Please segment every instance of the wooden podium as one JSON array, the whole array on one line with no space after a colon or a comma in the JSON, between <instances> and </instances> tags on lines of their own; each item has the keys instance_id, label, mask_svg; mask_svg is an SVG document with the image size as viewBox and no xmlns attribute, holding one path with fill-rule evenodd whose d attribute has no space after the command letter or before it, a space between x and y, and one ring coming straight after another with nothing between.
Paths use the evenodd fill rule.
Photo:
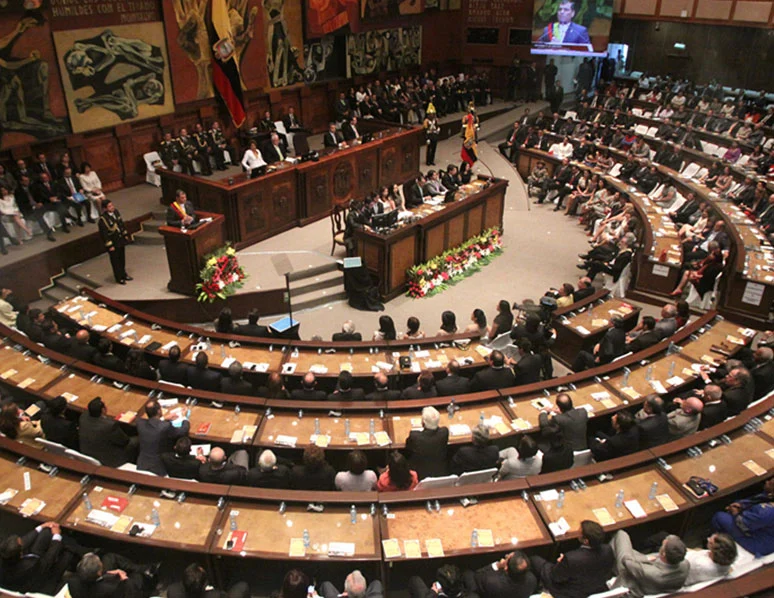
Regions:
<instances>
[{"instance_id":1,"label":"wooden podium","mask_svg":"<svg viewBox=\"0 0 774 598\"><path fill-rule=\"evenodd\" d=\"M164 238L170 274L170 280L167 286L170 291L188 295L196 295L196 285L199 281L199 274L203 264L203 257L223 245L224 237L225 217L220 214L197 211L196 214L200 220L207 218L212 218L211 222L204 223L192 230L184 230L178 227L164 226L160 227L159 231Z\"/></svg>"}]
</instances>

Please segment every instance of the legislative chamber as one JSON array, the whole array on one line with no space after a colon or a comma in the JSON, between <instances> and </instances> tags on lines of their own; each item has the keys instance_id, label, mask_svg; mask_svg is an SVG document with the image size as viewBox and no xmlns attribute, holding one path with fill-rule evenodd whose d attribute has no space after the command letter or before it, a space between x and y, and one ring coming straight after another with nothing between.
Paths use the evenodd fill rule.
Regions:
<instances>
[{"instance_id":1,"label":"legislative chamber","mask_svg":"<svg viewBox=\"0 0 774 598\"><path fill-rule=\"evenodd\" d=\"M774 0L485 2L481 0L212 2L51 2L6 2L0 21L0 596L27 598L339 598L462 598L765 597L774 587L774 87L770 72Z\"/></svg>"}]
</instances>

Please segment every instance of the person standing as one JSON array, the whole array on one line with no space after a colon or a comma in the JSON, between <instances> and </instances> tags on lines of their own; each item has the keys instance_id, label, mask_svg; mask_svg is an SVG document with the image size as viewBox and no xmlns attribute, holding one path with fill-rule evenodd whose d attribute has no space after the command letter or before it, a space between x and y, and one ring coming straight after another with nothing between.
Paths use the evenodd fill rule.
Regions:
<instances>
[{"instance_id":1,"label":"person standing","mask_svg":"<svg viewBox=\"0 0 774 598\"><path fill-rule=\"evenodd\" d=\"M558 71L554 59L550 59L548 63L544 69L544 76L545 92L547 99L554 87L554 85Z\"/></svg>"},{"instance_id":2,"label":"person standing","mask_svg":"<svg viewBox=\"0 0 774 598\"><path fill-rule=\"evenodd\" d=\"M98 226L100 234L107 250L116 282L123 285L134 279L126 273L125 264L125 246L131 241L120 213L115 207L112 201L108 200L104 205L102 214L99 219Z\"/></svg>"},{"instance_id":3,"label":"person standing","mask_svg":"<svg viewBox=\"0 0 774 598\"><path fill-rule=\"evenodd\" d=\"M432 102L428 107L423 125L426 134L427 142L426 165L430 166L435 165L435 157L439 136L440 128L437 117L436 110Z\"/></svg>"}]
</instances>

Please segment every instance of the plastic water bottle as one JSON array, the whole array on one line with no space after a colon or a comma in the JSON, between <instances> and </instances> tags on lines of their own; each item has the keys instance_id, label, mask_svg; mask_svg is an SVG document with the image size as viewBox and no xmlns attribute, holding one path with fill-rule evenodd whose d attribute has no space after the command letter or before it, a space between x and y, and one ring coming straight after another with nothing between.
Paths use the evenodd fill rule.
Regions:
<instances>
[{"instance_id":1,"label":"plastic water bottle","mask_svg":"<svg viewBox=\"0 0 774 598\"><path fill-rule=\"evenodd\" d=\"M188 420L190 420L191 414L191 408L189 407L186 412L186 414L185 418Z\"/></svg>"},{"instance_id":2,"label":"plastic water bottle","mask_svg":"<svg viewBox=\"0 0 774 598\"><path fill-rule=\"evenodd\" d=\"M654 500L657 494L658 490L658 482L654 481L651 486L650 489L648 496L649 500Z\"/></svg>"},{"instance_id":3,"label":"plastic water bottle","mask_svg":"<svg viewBox=\"0 0 774 598\"><path fill-rule=\"evenodd\" d=\"M479 425L483 427L484 426L485 418L485 414L483 410L481 412L480 410L479 421Z\"/></svg>"},{"instance_id":4,"label":"plastic water bottle","mask_svg":"<svg viewBox=\"0 0 774 598\"><path fill-rule=\"evenodd\" d=\"M379 414L379 418L382 419L384 418L384 410L382 409L380 409Z\"/></svg>"},{"instance_id":5,"label":"plastic water bottle","mask_svg":"<svg viewBox=\"0 0 774 598\"><path fill-rule=\"evenodd\" d=\"M221 352L220 350L221 358L225 360L226 354L225 344L221 344Z\"/></svg>"},{"instance_id":6,"label":"plastic water bottle","mask_svg":"<svg viewBox=\"0 0 774 598\"><path fill-rule=\"evenodd\" d=\"M369 432L371 436L374 436L375 432L375 420L372 418L371 417L369 424Z\"/></svg>"},{"instance_id":7,"label":"plastic water bottle","mask_svg":"<svg viewBox=\"0 0 774 598\"><path fill-rule=\"evenodd\" d=\"M92 504L88 495L85 491L82 495L83 503L86 509L89 513L92 509Z\"/></svg>"},{"instance_id":8,"label":"plastic water bottle","mask_svg":"<svg viewBox=\"0 0 774 598\"><path fill-rule=\"evenodd\" d=\"M230 529L233 531L237 530L237 517L236 512L232 510L229 517L230 519Z\"/></svg>"},{"instance_id":9,"label":"plastic water bottle","mask_svg":"<svg viewBox=\"0 0 774 598\"><path fill-rule=\"evenodd\" d=\"M282 501L279 506L279 514L282 515L286 512L286 505L285 501Z\"/></svg>"},{"instance_id":10,"label":"plastic water bottle","mask_svg":"<svg viewBox=\"0 0 774 598\"><path fill-rule=\"evenodd\" d=\"M344 423L345 435L346 438L348 439L350 435L351 426L350 425L350 420L347 418Z\"/></svg>"},{"instance_id":11,"label":"plastic water bottle","mask_svg":"<svg viewBox=\"0 0 774 598\"><path fill-rule=\"evenodd\" d=\"M620 508L623 506L624 500L624 490L622 489L620 490L619 490L616 496L616 500L615 505L616 508Z\"/></svg>"},{"instance_id":12,"label":"plastic water bottle","mask_svg":"<svg viewBox=\"0 0 774 598\"><path fill-rule=\"evenodd\" d=\"M305 548L309 548L310 546L310 534L308 530L309 529L304 529L303 532L302 536L303 540L303 544Z\"/></svg>"},{"instance_id":13,"label":"plastic water bottle","mask_svg":"<svg viewBox=\"0 0 774 598\"><path fill-rule=\"evenodd\" d=\"M303 419L303 409L299 409L298 413L298 417L299 419Z\"/></svg>"},{"instance_id":14,"label":"plastic water bottle","mask_svg":"<svg viewBox=\"0 0 774 598\"><path fill-rule=\"evenodd\" d=\"M356 524L357 522L357 511L355 505L351 505L350 512L350 520L351 524Z\"/></svg>"},{"instance_id":15,"label":"plastic water bottle","mask_svg":"<svg viewBox=\"0 0 774 598\"><path fill-rule=\"evenodd\" d=\"M241 409L239 405L237 404L234 409L235 418L236 417L238 417L241 411Z\"/></svg>"},{"instance_id":16,"label":"plastic water bottle","mask_svg":"<svg viewBox=\"0 0 774 598\"><path fill-rule=\"evenodd\" d=\"M675 360L671 361L670 366L668 372L668 377L671 378L674 376L676 365Z\"/></svg>"},{"instance_id":17,"label":"plastic water bottle","mask_svg":"<svg viewBox=\"0 0 774 598\"><path fill-rule=\"evenodd\" d=\"M559 491L558 496L556 507L559 509L563 508L565 499L565 492L563 489Z\"/></svg>"},{"instance_id":18,"label":"plastic water bottle","mask_svg":"<svg viewBox=\"0 0 774 598\"><path fill-rule=\"evenodd\" d=\"M647 368L645 376L646 381L651 381L653 377L653 366L649 365Z\"/></svg>"},{"instance_id":19,"label":"plastic water bottle","mask_svg":"<svg viewBox=\"0 0 774 598\"><path fill-rule=\"evenodd\" d=\"M450 419L454 418L455 411L456 409L455 400L452 398L448 406L447 407L447 413Z\"/></svg>"},{"instance_id":20,"label":"plastic water bottle","mask_svg":"<svg viewBox=\"0 0 774 598\"><path fill-rule=\"evenodd\" d=\"M320 422L319 418L315 418L314 423L314 433L317 435L321 434L320 433Z\"/></svg>"},{"instance_id":21,"label":"plastic water bottle","mask_svg":"<svg viewBox=\"0 0 774 598\"><path fill-rule=\"evenodd\" d=\"M473 529L471 536L471 547L475 548L478 547L479 542L477 529Z\"/></svg>"},{"instance_id":22,"label":"plastic water bottle","mask_svg":"<svg viewBox=\"0 0 774 598\"><path fill-rule=\"evenodd\" d=\"M158 510L154 507L152 510L151 518L152 522L155 526L159 526L160 524L160 518Z\"/></svg>"},{"instance_id":23,"label":"plastic water bottle","mask_svg":"<svg viewBox=\"0 0 774 598\"><path fill-rule=\"evenodd\" d=\"M631 371L628 367L625 367L624 370L623 383L623 387L628 387L629 385L629 378Z\"/></svg>"}]
</instances>

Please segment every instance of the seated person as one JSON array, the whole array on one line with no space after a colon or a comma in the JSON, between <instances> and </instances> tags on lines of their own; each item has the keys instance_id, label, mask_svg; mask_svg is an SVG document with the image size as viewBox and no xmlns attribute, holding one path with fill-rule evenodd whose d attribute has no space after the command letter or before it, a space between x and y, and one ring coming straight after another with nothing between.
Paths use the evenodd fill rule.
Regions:
<instances>
[{"instance_id":1,"label":"seated person","mask_svg":"<svg viewBox=\"0 0 774 598\"><path fill-rule=\"evenodd\" d=\"M196 356L194 365L188 365L186 377L188 385L196 389L215 392L219 392L221 387L221 373L208 367L209 361L208 354L204 351L199 351Z\"/></svg>"},{"instance_id":2,"label":"seated person","mask_svg":"<svg viewBox=\"0 0 774 598\"><path fill-rule=\"evenodd\" d=\"M206 483L211 483L227 485L233 485L244 484L246 479L249 462L249 457L246 450L239 450L232 454L227 461L225 453L221 447L215 447L211 449L208 460L200 465L198 476L199 481Z\"/></svg>"},{"instance_id":3,"label":"seated person","mask_svg":"<svg viewBox=\"0 0 774 598\"><path fill-rule=\"evenodd\" d=\"M728 534L741 546L757 558L774 553L774 478L770 478L764 483L762 492L749 498L734 502L727 506L725 511L716 512L712 519L712 528L719 532Z\"/></svg>"},{"instance_id":4,"label":"seated person","mask_svg":"<svg viewBox=\"0 0 774 598\"><path fill-rule=\"evenodd\" d=\"M675 398L674 403L680 407L670 412L667 417L670 439L673 440L694 434L698 430L700 422L703 405L702 401L698 398L694 397L690 397L686 399Z\"/></svg>"},{"instance_id":5,"label":"seated person","mask_svg":"<svg viewBox=\"0 0 774 598\"><path fill-rule=\"evenodd\" d=\"M500 350L494 350L489 356L488 360L490 364L488 368L478 371L473 377L471 381L471 391L475 392L487 390L492 390L509 387L515 385L515 377L513 372L510 368L505 366L505 356Z\"/></svg>"},{"instance_id":6,"label":"seated person","mask_svg":"<svg viewBox=\"0 0 774 598\"><path fill-rule=\"evenodd\" d=\"M423 192L424 196L436 197L445 195L448 191L441 182L439 176L438 172L434 170L427 171L426 181L423 187Z\"/></svg>"},{"instance_id":7,"label":"seated person","mask_svg":"<svg viewBox=\"0 0 774 598\"><path fill-rule=\"evenodd\" d=\"M655 330L656 324L655 318L651 316L643 316L641 323L641 333L632 339L627 334L627 343L624 353L637 352L648 348L660 342L661 338L660 334Z\"/></svg>"},{"instance_id":8,"label":"seated person","mask_svg":"<svg viewBox=\"0 0 774 598\"><path fill-rule=\"evenodd\" d=\"M470 386L470 380L460 374L460 364L455 360L451 360L446 367L446 376L436 382L436 389L439 396L451 396L468 393Z\"/></svg>"},{"instance_id":9,"label":"seated person","mask_svg":"<svg viewBox=\"0 0 774 598\"><path fill-rule=\"evenodd\" d=\"M366 454L360 450L351 450L347 456L347 464L348 470L336 473L335 482L336 489L345 492L364 492L376 490L377 478L376 474L372 469L367 469L368 465Z\"/></svg>"},{"instance_id":10,"label":"seated person","mask_svg":"<svg viewBox=\"0 0 774 598\"><path fill-rule=\"evenodd\" d=\"M67 418L65 414L67 407L67 400L62 395L48 401L45 409L42 413L40 419L40 423L44 436L47 440L61 444L74 450L78 450L79 441L78 438L78 430L76 422Z\"/></svg>"},{"instance_id":11,"label":"seated person","mask_svg":"<svg viewBox=\"0 0 774 598\"><path fill-rule=\"evenodd\" d=\"M418 485L418 477L416 471L411 470L407 460L399 451L392 451L388 454L387 467L379 477L377 483L377 490L380 492L403 491L412 490Z\"/></svg>"},{"instance_id":12,"label":"seated person","mask_svg":"<svg viewBox=\"0 0 774 598\"><path fill-rule=\"evenodd\" d=\"M464 582L468 591L474 592L481 598L527 598L536 592L538 587L537 579L530 569L530 561L522 551L518 550L506 555L497 562L483 567L474 572L469 570L464 573Z\"/></svg>"},{"instance_id":13,"label":"seated person","mask_svg":"<svg viewBox=\"0 0 774 598\"><path fill-rule=\"evenodd\" d=\"M245 152L242 159L241 164L244 170L251 175L253 170L267 165L262 154L258 148L256 141L251 141L248 148Z\"/></svg>"},{"instance_id":14,"label":"seated person","mask_svg":"<svg viewBox=\"0 0 774 598\"><path fill-rule=\"evenodd\" d=\"M248 471L246 480L246 484L253 487L279 489L290 489L290 471L285 465L279 464L276 456L273 451L267 449L262 451L258 459L257 466Z\"/></svg>"},{"instance_id":15,"label":"seated person","mask_svg":"<svg viewBox=\"0 0 774 598\"><path fill-rule=\"evenodd\" d=\"M353 115L350 119L342 124L341 131L345 141L351 145L355 145L361 141L361 135L357 128L357 117Z\"/></svg>"},{"instance_id":16,"label":"seated person","mask_svg":"<svg viewBox=\"0 0 774 598\"><path fill-rule=\"evenodd\" d=\"M270 164L272 164L283 161L288 157L288 152L287 147L282 144L279 136L276 132L271 134L270 141L264 148L263 157Z\"/></svg>"},{"instance_id":17,"label":"seated person","mask_svg":"<svg viewBox=\"0 0 774 598\"><path fill-rule=\"evenodd\" d=\"M160 360L159 365L159 372L161 380L185 386L188 383L187 378L188 366L180 362L181 352L179 345L173 345L169 350L167 359Z\"/></svg>"},{"instance_id":18,"label":"seated person","mask_svg":"<svg viewBox=\"0 0 774 598\"><path fill-rule=\"evenodd\" d=\"M253 307L248 314L248 323L246 324L236 326L234 332L236 334L245 336L262 337L266 338L271 336L269 328L258 324L258 320L260 319L260 312Z\"/></svg>"},{"instance_id":19,"label":"seated person","mask_svg":"<svg viewBox=\"0 0 774 598\"><path fill-rule=\"evenodd\" d=\"M314 373L309 372L302 378L302 388L292 390L290 394L291 399L300 401L307 400L324 400L328 397L324 390L316 390L317 382Z\"/></svg>"},{"instance_id":20,"label":"seated person","mask_svg":"<svg viewBox=\"0 0 774 598\"><path fill-rule=\"evenodd\" d=\"M302 464L293 467L290 474L290 487L295 490L324 491L332 491L336 490L335 484L336 470L326 461L324 450L316 445L312 445L304 449L302 460Z\"/></svg>"},{"instance_id":21,"label":"seated person","mask_svg":"<svg viewBox=\"0 0 774 598\"><path fill-rule=\"evenodd\" d=\"M635 415L636 424L639 429L640 447L643 449L649 449L669 441L669 426L667 415L664 411L664 400L656 394L651 394L646 397L642 408Z\"/></svg>"},{"instance_id":22,"label":"seated person","mask_svg":"<svg viewBox=\"0 0 774 598\"><path fill-rule=\"evenodd\" d=\"M365 396L365 399L369 401L386 401L399 399L402 391L389 389L389 379L382 371L374 375L374 386L375 390Z\"/></svg>"},{"instance_id":23,"label":"seated person","mask_svg":"<svg viewBox=\"0 0 774 598\"><path fill-rule=\"evenodd\" d=\"M328 132L324 136L323 141L326 148L348 147L347 143L344 140L341 133L337 131L335 122L329 124Z\"/></svg>"},{"instance_id":24,"label":"seated person","mask_svg":"<svg viewBox=\"0 0 774 598\"><path fill-rule=\"evenodd\" d=\"M721 533L714 533L707 539L707 550L688 550L685 558L690 565L689 573L685 583L686 586L724 577L728 574L738 554L737 545L734 539L729 534Z\"/></svg>"},{"instance_id":25,"label":"seated person","mask_svg":"<svg viewBox=\"0 0 774 598\"><path fill-rule=\"evenodd\" d=\"M332 336L332 341L362 341L362 337L361 333L355 331L355 326L352 320L347 320L342 325L341 332L335 333Z\"/></svg>"},{"instance_id":26,"label":"seated person","mask_svg":"<svg viewBox=\"0 0 774 598\"><path fill-rule=\"evenodd\" d=\"M604 432L598 432L596 436L590 440L589 446L596 461L604 461L633 453L639 451L639 430L633 417L628 411L618 411L612 418L613 435L609 435Z\"/></svg>"},{"instance_id":27,"label":"seated person","mask_svg":"<svg viewBox=\"0 0 774 598\"><path fill-rule=\"evenodd\" d=\"M94 357L94 364L99 367L121 373L125 373L126 370L124 362L114 354L112 352L112 344L110 340L106 338L102 338L98 341L97 348L97 352Z\"/></svg>"},{"instance_id":28,"label":"seated person","mask_svg":"<svg viewBox=\"0 0 774 598\"><path fill-rule=\"evenodd\" d=\"M417 385L406 388L401 394L401 399L419 399L430 398L438 396L433 375L432 373L425 371L418 376Z\"/></svg>"},{"instance_id":29,"label":"seated person","mask_svg":"<svg viewBox=\"0 0 774 598\"><path fill-rule=\"evenodd\" d=\"M203 453L199 450L195 456L191 454L192 443L189 436L184 436L177 439L172 452L161 453L161 460L168 475L171 477L187 479L198 479L199 469L207 460Z\"/></svg>"},{"instance_id":30,"label":"seated person","mask_svg":"<svg viewBox=\"0 0 774 598\"><path fill-rule=\"evenodd\" d=\"M424 190L426 182L425 176L420 173L407 189L405 195L405 205L406 209L409 209L420 206L428 199L430 198L430 195L426 194Z\"/></svg>"},{"instance_id":31,"label":"seated person","mask_svg":"<svg viewBox=\"0 0 774 598\"><path fill-rule=\"evenodd\" d=\"M245 396L249 396L255 394L252 384L243 378L243 368L241 362L235 361L228 366L228 376L221 377L221 386L220 390L224 393Z\"/></svg>"},{"instance_id":32,"label":"seated person","mask_svg":"<svg viewBox=\"0 0 774 598\"><path fill-rule=\"evenodd\" d=\"M472 431L472 445L462 445L457 451L451 461L451 473L458 475L466 472L470 472L494 468L498 467L499 457L499 452L496 446L491 444L489 429L485 426L479 424Z\"/></svg>"},{"instance_id":33,"label":"seated person","mask_svg":"<svg viewBox=\"0 0 774 598\"><path fill-rule=\"evenodd\" d=\"M537 444L529 435L525 435L519 440L518 448L509 447L500 451L499 456L502 461L499 472L500 479L506 480L520 478L539 474L541 470L543 453L539 449Z\"/></svg>"},{"instance_id":34,"label":"seated person","mask_svg":"<svg viewBox=\"0 0 774 598\"><path fill-rule=\"evenodd\" d=\"M547 447L543 449L541 469L539 473L542 474L569 469L573 466L574 460L574 453L570 445L565 439L564 433L556 422L552 421L541 429L541 443L547 443Z\"/></svg>"},{"instance_id":35,"label":"seated person","mask_svg":"<svg viewBox=\"0 0 774 598\"><path fill-rule=\"evenodd\" d=\"M422 411L422 430L412 430L406 440L404 453L409 461L410 466L416 471L420 480L429 477L441 477L449 474L447 464L449 431L447 427L439 426L440 414L433 406L427 406Z\"/></svg>"},{"instance_id":36,"label":"seated person","mask_svg":"<svg viewBox=\"0 0 774 598\"><path fill-rule=\"evenodd\" d=\"M352 374L347 371L343 371L339 374L336 388L334 392L328 395L328 400L339 401L350 401L363 400L365 396L364 390L359 388L352 388L353 378Z\"/></svg>"},{"instance_id":37,"label":"seated person","mask_svg":"<svg viewBox=\"0 0 774 598\"><path fill-rule=\"evenodd\" d=\"M186 567L183 572L182 581L171 583L167 589L167 598L250 598L250 588L246 582L239 582L231 586L227 592L214 589L209 582L206 571L203 566L193 563Z\"/></svg>"},{"instance_id":38,"label":"seated person","mask_svg":"<svg viewBox=\"0 0 774 598\"><path fill-rule=\"evenodd\" d=\"M657 556L653 559L633 549L629 535L625 530L619 530L614 536L610 544L615 556L617 577L616 587L627 587L633 596L640 597L646 595L677 591L683 586L689 573L690 565L685 559L686 547L682 540L677 535L668 535L663 541Z\"/></svg>"}]
</instances>

